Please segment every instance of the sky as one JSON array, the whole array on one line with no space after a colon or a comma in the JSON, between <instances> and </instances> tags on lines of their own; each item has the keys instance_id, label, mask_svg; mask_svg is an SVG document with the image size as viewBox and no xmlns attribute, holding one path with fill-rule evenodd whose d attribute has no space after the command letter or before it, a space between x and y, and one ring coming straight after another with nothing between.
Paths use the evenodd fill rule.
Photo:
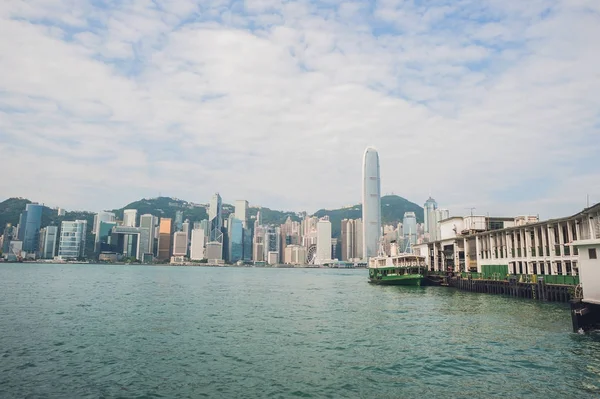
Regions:
<instances>
[{"instance_id":1,"label":"sky","mask_svg":"<svg viewBox=\"0 0 600 399\"><path fill-rule=\"evenodd\" d=\"M170 196L205 204L216 191L230 204L237 198L274 209L312 212L361 202L361 156L368 145L380 151L382 193L394 193L422 205L430 195L453 215L473 213L508 216L531 214L546 218L571 215L585 207L587 194L593 204L600 199L600 0L542 0L320 1L64 0L0 1L0 157L3 169L0 199L16 196L68 209L96 211L121 207L140 198Z\"/></svg>"}]
</instances>

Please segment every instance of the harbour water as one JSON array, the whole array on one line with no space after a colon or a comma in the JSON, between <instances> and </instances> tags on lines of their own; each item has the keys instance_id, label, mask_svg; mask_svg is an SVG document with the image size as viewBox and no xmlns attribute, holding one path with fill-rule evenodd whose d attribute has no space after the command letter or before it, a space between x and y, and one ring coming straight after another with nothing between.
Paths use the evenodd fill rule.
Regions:
<instances>
[{"instance_id":1,"label":"harbour water","mask_svg":"<svg viewBox=\"0 0 600 399\"><path fill-rule=\"evenodd\" d=\"M549 304L437 287L376 286L367 283L367 270L61 265L3 264L0 269L0 398L76 397L169 398L223 397L240 398L278 397L467 398L480 397L583 398L600 396L600 338L572 334L568 308L563 304Z\"/></svg>"}]
</instances>

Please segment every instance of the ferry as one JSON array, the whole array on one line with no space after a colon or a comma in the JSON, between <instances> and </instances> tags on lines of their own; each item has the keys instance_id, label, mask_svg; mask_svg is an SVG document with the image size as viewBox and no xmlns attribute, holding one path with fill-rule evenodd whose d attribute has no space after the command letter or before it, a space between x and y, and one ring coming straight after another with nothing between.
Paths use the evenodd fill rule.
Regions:
<instances>
[{"instance_id":1,"label":"ferry","mask_svg":"<svg viewBox=\"0 0 600 399\"><path fill-rule=\"evenodd\" d=\"M390 248L391 256L387 256L383 249L383 240L380 238L379 251L378 256L372 257L368 261L369 279L370 283L382 285L399 285L420 286L424 279L427 268L424 256L419 256L412 253L410 242L408 243L403 253L399 253L397 244L393 241Z\"/></svg>"},{"instance_id":2,"label":"ferry","mask_svg":"<svg viewBox=\"0 0 600 399\"><path fill-rule=\"evenodd\" d=\"M392 256L380 256L369 258L369 282L382 285L403 285L420 286L423 282L426 265L424 257L408 253L405 253Z\"/></svg>"}]
</instances>

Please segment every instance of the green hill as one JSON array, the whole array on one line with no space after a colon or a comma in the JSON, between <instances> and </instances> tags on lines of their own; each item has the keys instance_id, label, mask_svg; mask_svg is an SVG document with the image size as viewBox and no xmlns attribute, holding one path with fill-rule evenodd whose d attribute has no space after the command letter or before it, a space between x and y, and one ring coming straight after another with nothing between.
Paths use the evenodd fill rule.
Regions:
<instances>
[{"instance_id":1,"label":"green hill","mask_svg":"<svg viewBox=\"0 0 600 399\"><path fill-rule=\"evenodd\" d=\"M418 223L422 223L424 218L424 211L422 207L401 197L394 195L389 195L381 197L381 211L383 224L396 224L403 221L404 212L415 212ZM315 216L320 217L329 216L332 226L332 236L336 238L340 236L341 232L341 221L344 219L356 219L362 217L362 205L358 204L351 207L333 210L327 210L323 209L316 212Z\"/></svg>"},{"instance_id":2,"label":"green hill","mask_svg":"<svg viewBox=\"0 0 600 399\"><path fill-rule=\"evenodd\" d=\"M208 218L206 204L196 204L182 200L168 197L157 197L159 198L143 199L130 203L122 208L111 210L116 214L117 218L122 219L124 209L137 209L138 215L150 214L161 217L175 218L176 211L183 211L183 220L188 219L193 223ZM387 224L396 224L402 221L404 213L411 211L416 213L418 223L423 221L423 208L416 204L396 195L388 195L381 198L382 210L382 223ZM318 217L329 216L332 224L332 237L339 237L341 228L341 221L346 218L353 219L362 218L362 205L358 204L351 207L332 210L319 210L314 215ZM21 198L10 198L0 203L0 233L8 222L16 225L19 221L19 215L31 201ZM44 206L42 217L42 227L52 224L59 225L64 220L70 220L83 219L88 221L88 230L90 233L93 225L94 214L89 212L67 212L65 216L59 217L56 211ZM297 213L288 211L279 211L264 207L252 207L248 209L249 218L254 219L259 209L261 212L263 224L283 224L288 217L295 221L300 220ZM226 219L234 210L234 206L229 204L223 204L223 215Z\"/></svg>"}]
</instances>

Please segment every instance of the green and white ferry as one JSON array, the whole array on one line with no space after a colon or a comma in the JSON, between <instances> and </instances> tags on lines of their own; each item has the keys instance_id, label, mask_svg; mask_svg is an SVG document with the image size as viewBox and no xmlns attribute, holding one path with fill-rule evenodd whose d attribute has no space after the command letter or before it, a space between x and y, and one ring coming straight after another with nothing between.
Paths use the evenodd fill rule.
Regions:
<instances>
[{"instance_id":1,"label":"green and white ferry","mask_svg":"<svg viewBox=\"0 0 600 399\"><path fill-rule=\"evenodd\" d=\"M420 286L423 280L426 269L425 257L416 255L411 253L403 253L398 255L388 256L379 256L370 258L368 267L369 273L369 282L374 284L387 285L397 285Z\"/></svg>"}]
</instances>

